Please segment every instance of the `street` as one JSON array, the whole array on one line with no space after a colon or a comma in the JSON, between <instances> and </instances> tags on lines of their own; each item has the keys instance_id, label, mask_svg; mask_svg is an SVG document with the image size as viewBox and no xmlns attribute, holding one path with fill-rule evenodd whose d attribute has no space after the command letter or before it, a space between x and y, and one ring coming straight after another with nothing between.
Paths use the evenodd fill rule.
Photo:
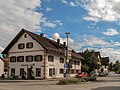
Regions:
<instances>
[{"instance_id":1,"label":"street","mask_svg":"<svg viewBox=\"0 0 120 90\"><path fill-rule=\"evenodd\" d=\"M60 89L67 90L120 90L120 76L119 74L111 73L110 72L109 76L105 77L98 77L98 80L95 82L88 82L83 84L65 85L57 85L55 84L59 81L55 80L24 80L8 81L3 81L5 80L0 81L0 90L62 90Z\"/></svg>"}]
</instances>

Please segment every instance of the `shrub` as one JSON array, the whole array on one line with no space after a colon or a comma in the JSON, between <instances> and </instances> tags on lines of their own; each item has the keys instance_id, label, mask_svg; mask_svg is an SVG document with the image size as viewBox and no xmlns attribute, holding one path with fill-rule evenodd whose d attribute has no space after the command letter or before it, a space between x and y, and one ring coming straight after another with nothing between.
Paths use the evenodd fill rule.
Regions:
<instances>
[{"instance_id":1,"label":"shrub","mask_svg":"<svg viewBox=\"0 0 120 90\"><path fill-rule=\"evenodd\" d=\"M88 77L84 79L87 81L96 81L97 79L97 77L93 76L94 77Z\"/></svg>"},{"instance_id":2,"label":"shrub","mask_svg":"<svg viewBox=\"0 0 120 90\"><path fill-rule=\"evenodd\" d=\"M57 84L62 85L71 84L75 84L83 82L87 82L83 79L64 79L60 80Z\"/></svg>"}]
</instances>

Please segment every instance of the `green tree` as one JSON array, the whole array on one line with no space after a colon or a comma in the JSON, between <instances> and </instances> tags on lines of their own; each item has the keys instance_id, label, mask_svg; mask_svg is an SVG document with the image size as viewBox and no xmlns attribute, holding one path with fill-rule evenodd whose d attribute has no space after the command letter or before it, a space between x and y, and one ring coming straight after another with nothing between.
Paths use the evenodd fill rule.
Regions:
<instances>
[{"instance_id":1,"label":"green tree","mask_svg":"<svg viewBox=\"0 0 120 90\"><path fill-rule=\"evenodd\" d=\"M95 51L93 50L88 50L88 49L82 53L82 55L85 59L82 63L83 66L81 67L84 67L89 68L88 73L93 70L100 68L100 64L97 62L99 62L99 58L96 56L95 55ZM86 67L87 66L89 67Z\"/></svg>"},{"instance_id":2,"label":"green tree","mask_svg":"<svg viewBox=\"0 0 120 90\"><path fill-rule=\"evenodd\" d=\"M118 61L116 61L113 65L114 71L116 72L120 72L120 62Z\"/></svg>"}]
</instances>

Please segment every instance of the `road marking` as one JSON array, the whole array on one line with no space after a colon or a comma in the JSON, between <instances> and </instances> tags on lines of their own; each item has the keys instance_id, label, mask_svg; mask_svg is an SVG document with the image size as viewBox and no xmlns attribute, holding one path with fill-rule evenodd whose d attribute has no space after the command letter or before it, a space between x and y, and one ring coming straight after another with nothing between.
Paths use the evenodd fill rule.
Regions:
<instances>
[{"instance_id":1,"label":"road marking","mask_svg":"<svg viewBox=\"0 0 120 90\"><path fill-rule=\"evenodd\" d=\"M76 88L74 89L85 90L89 90L91 89L83 88Z\"/></svg>"},{"instance_id":2,"label":"road marking","mask_svg":"<svg viewBox=\"0 0 120 90\"><path fill-rule=\"evenodd\" d=\"M7 90L13 89L12 90L14 89L12 88L0 87L0 90L2 89Z\"/></svg>"},{"instance_id":3,"label":"road marking","mask_svg":"<svg viewBox=\"0 0 120 90\"><path fill-rule=\"evenodd\" d=\"M57 86L53 86L49 85L49 87L54 88L64 88L60 86L61 87Z\"/></svg>"}]
</instances>

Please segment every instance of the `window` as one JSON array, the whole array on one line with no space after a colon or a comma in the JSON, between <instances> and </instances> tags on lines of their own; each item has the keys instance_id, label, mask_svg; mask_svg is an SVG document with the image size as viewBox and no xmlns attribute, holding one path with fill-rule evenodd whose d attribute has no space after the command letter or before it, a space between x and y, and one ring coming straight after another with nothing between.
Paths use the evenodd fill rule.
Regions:
<instances>
[{"instance_id":1,"label":"window","mask_svg":"<svg viewBox=\"0 0 120 90\"><path fill-rule=\"evenodd\" d=\"M74 61L73 64L76 65L76 61Z\"/></svg>"},{"instance_id":2,"label":"window","mask_svg":"<svg viewBox=\"0 0 120 90\"><path fill-rule=\"evenodd\" d=\"M76 70L76 73L79 73L79 70Z\"/></svg>"},{"instance_id":3,"label":"window","mask_svg":"<svg viewBox=\"0 0 120 90\"><path fill-rule=\"evenodd\" d=\"M54 62L54 57L50 55L48 57L48 61L50 62Z\"/></svg>"},{"instance_id":4,"label":"window","mask_svg":"<svg viewBox=\"0 0 120 90\"><path fill-rule=\"evenodd\" d=\"M11 76L14 76L15 74L15 68L11 68Z\"/></svg>"},{"instance_id":5,"label":"window","mask_svg":"<svg viewBox=\"0 0 120 90\"><path fill-rule=\"evenodd\" d=\"M18 43L18 49L24 49L25 48L25 44L24 43L20 43L19 45Z\"/></svg>"},{"instance_id":6,"label":"window","mask_svg":"<svg viewBox=\"0 0 120 90\"><path fill-rule=\"evenodd\" d=\"M10 62L16 62L16 58L17 57L14 56L10 57Z\"/></svg>"},{"instance_id":7,"label":"window","mask_svg":"<svg viewBox=\"0 0 120 90\"><path fill-rule=\"evenodd\" d=\"M74 74L74 69L72 69L71 72L71 74Z\"/></svg>"},{"instance_id":8,"label":"window","mask_svg":"<svg viewBox=\"0 0 120 90\"><path fill-rule=\"evenodd\" d=\"M26 62L32 62L33 60L33 56L26 56Z\"/></svg>"},{"instance_id":9,"label":"window","mask_svg":"<svg viewBox=\"0 0 120 90\"><path fill-rule=\"evenodd\" d=\"M37 77L41 77L41 68L36 68L36 75Z\"/></svg>"},{"instance_id":10,"label":"window","mask_svg":"<svg viewBox=\"0 0 120 90\"><path fill-rule=\"evenodd\" d=\"M17 62L24 62L24 56L18 56L17 58Z\"/></svg>"},{"instance_id":11,"label":"window","mask_svg":"<svg viewBox=\"0 0 120 90\"><path fill-rule=\"evenodd\" d=\"M24 37L25 39L27 36L27 34L25 34Z\"/></svg>"},{"instance_id":12,"label":"window","mask_svg":"<svg viewBox=\"0 0 120 90\"><path fill-rule=\"evenodd\" d=\"M54 74L55 76L55 68L49 68L49 75L51 78Z\"/></svg>"},{"instance_id":13,"label":"window","mask_svg":"<svg viewBox=\"0 0 120 90\"><path fill-rule=\"evenodd\" d=\"M20 75L21 77L24 71L24 68L20 68Z\"/></svg>"},{"instance_id":14,"label":"window","mask_svg":"<svg viewBox=\"0 0 120 90\"><path fill-rule=\"evenodd\" d=\"M53 75L55 75L55 68L53 68Z\"/></svg>"},{"instance_id":15,"label":"window","mask_svg":"<svg viewBox=\"0 0 120 90\"><path fill-rule=\"evenodd\" d=\"M75 63L78 65L80 65L80 62L78 61Z\"/></svg>"},{"instance_id":16,"label":"window","mask_svg":"<svg viewBox=\"0 0 120 90\"><path fill-rule=\"evenodd\" d=\"M62 74L64 73L64 69L60 69L59 73Z\"/></svg>"},{"instance_id":17,"label":"window","mask_svg":"<svg viewBox=\"0 0 120 90\"><path fill-rule=\"evenodd\" d=\"M34 60L37 61L42 61L42 55L36 55Z\"/></svg>"},{"instance_id":18,"label":"window","mask_svg":"<svg viewBox=\"0 0 120 90\"><path fill-rule=\"evenodd\" d=\"M64 58L60 58L60 63L64 63Z\"/></svg>"},{"instance_id":19,"label":"window","mask_svg":"<svg viewBox=\"0 0 120 90\"><path fill-rule=\"evenodd\" d=\"M26 44L26 48L33 48L33 43L31 42L27 43Z\"/></svg>"}]
</instances>

